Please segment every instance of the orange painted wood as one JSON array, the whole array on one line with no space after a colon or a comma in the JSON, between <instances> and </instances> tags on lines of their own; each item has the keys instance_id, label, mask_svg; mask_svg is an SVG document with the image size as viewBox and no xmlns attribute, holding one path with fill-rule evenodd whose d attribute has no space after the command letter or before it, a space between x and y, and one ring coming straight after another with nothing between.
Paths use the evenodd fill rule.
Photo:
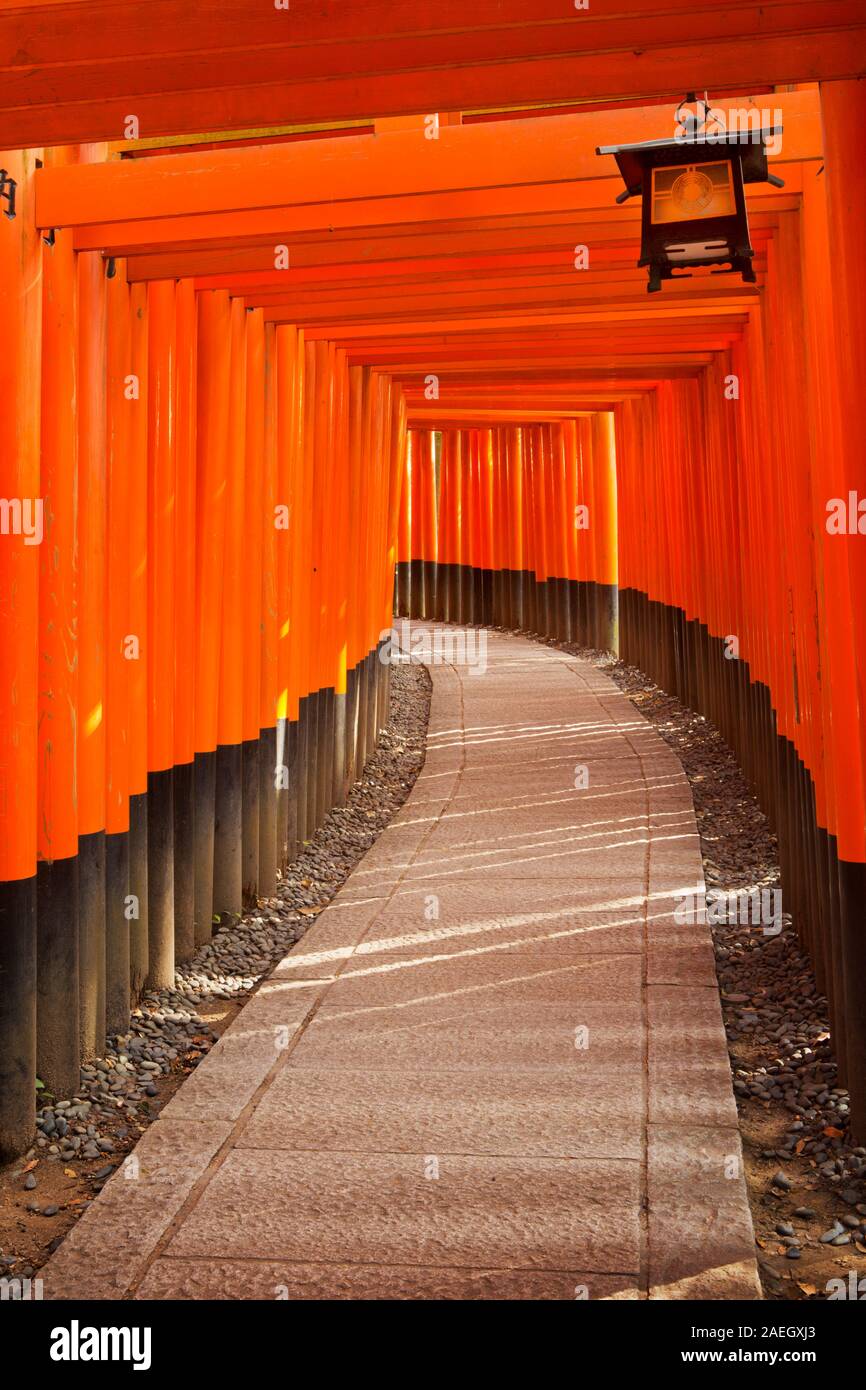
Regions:
<instances>
[{"instance_id":1,"label":"orange painted wood","mask_svg":"<svg viewBox=\"0 0 866 1390\"><path fill-rule=\"evenodd\" d=\"M39 547L25 544L26 534L10 525L0 537L0 620L4 636L0 646L0 881L22 880L35 874L37 850L37 743L39 595ZM41 244L31 224L23 217L5 224L0 242L0 311L4 327L4 342L0 360L0 407L10 426L13 445L0 453L0 496L8 501L29 499L31 519L39 515L33 506L40 498L40 392L39 364L42 313ZM35 157L29 153L3 152L0 163L17 182L21 199L31 196Z\"/></svg>"},{"instance_id":2,"label":"orange painted wood","mask_svg":"<svg viewBox=\"0 0 866 1390\"><path fill-rule=\"evenodd\" d=\"M38 551L39 583L38 854L46 862L70 857L77 853L78 820L77 792L78 636L77 616L78 556L76 541L77 511L77 433L75 427L78 345L77 276L71 233L60 232L53 246L41 245L42 298L40 490L43 502L43 542ZM52 160L75 159L75 148L48 154ZM125 776L117 792L121 814L126 790ZM124 327L128 335L128 306L121 305ZM123 718L123 700L117 691L118 714ZM128 302L128 289L120 282L119 289ZM4 549L11 544L8 536L0 541Z\"/></svg>"},{"instance_id":3,"label":"orange painted wood","mask_svg":"<svg viewBox=\"0 0 866 1390\"><path fill-rule=\"evenodd\" d=\"M130 288L125 277L125 264L121 261L107 284L107 366L106 389L107 432L107 494L106 517L108 583L106 593L106 832L117 835L129 829L129 799L131 783L131 746L141 733L131 725L131 675L142 653L131 630L131 578L129 562L130 537L135 521L131 508L132 489L131 462L134 416L141 403L131 398L129 377L132 371L132 316ZM69 420L68 408L59 418L62 430ZM66 553L63 546L57 555Z\"/></svg>"},{"instance_id":4,"label":"orange painted wood","mask_svg":"<svg viewBox=\"0 0 866 1390\"><path fill-rule=\"evenodd\" d=\"M198 306L197 409L197 536L201 539L196 550L195 670L196 752L212 752L217 747L222 603L224 580L223 556L227 521L229 391L231 364L230 309L227 294L216 291L200 294Z\"/></svg>"},{"instance_id":5,"label":"orange painted wood","mask_svg":"<svg viewBox=\"0 0 866 1390\"><path fill-rule=\"evenodd\" d=\"M175 764L175 739L176 559L176 532L178 511L177 478L177 356L176 291L174 282L151 282L148 292L148 570L148 748L149 772L169 769Z\"/></svg>"},{"instance_id":6,"label":"orange painted wood","mask_svg":"<svg viewBox=\"0 0 866 1390\"><path fill-rule=\"evenodd\" d=\"M78 256L78 403L77 422L78 514L77 519L79 656L78 679L78 734L77 761L79 834L91 834L105 829L106 796L105 723L106 675L106 430L106 336L107 316L105 266L97 254Z\"/></svg>"},{"instance_id":7,"label":"orange painted wood","mask_svg":"<svg viewBox=\"0 0 866 1390\"><path fill-rule=\"evenodd\" d=\"M207 544L206 537L197 537L197 356L198 314L195 289L191 279L177 282L175 306L176 376L177 425L175 445L176 459L175 555L174 570L175 630L174 685L174 727L175 763L182 764L192 763L195 752L195 650L196 552L198 544Z\"/></svg>"}]
</instances>

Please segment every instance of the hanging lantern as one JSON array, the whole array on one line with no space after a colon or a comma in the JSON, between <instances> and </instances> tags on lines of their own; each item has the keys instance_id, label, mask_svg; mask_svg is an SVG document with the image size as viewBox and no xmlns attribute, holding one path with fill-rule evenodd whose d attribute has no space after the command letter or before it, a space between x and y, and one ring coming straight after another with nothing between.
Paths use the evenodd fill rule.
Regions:
<instances>
[{"instance_id":1,"label":"hanging lantern","mask_svg":"<svg viewBox=\"0 0 866 1390\"><path fill-rule=\"evenodd\" d=\"M684 108L686 102L696 100L691 93L677 109L678 133L673 139L597 148L598 155L613 155L626 186L617 203L642 195L642 245L639 266L649 266L648 293L659 291L664 279L687 278L694 267L725 266L719 273L740 273L745 282L756 282L744 190L745 183L768 182L781 188L782 181L769 173L765 141L782 133L780 127L726 131L723 116L712 112L705 96L700 116Z\"/></svg>"}]
</instances>

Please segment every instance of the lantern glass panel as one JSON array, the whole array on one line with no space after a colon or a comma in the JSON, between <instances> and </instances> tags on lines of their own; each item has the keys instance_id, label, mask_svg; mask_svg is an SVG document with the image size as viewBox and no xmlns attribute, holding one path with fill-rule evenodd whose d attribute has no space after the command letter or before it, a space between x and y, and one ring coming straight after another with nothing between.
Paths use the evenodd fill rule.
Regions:
<instances>
[{"instance_id":1,"label":"lantern glass panel","mask_svg":"<svg viewBox=\"0 0 866 1390\"><path fill-rule=\"evenodd\" d=\"M652 172L652 204L651 217L654 225L736 215L736 202L731 161L715 161L693 164L655 167Z\"/></svg>"}]
</instances>

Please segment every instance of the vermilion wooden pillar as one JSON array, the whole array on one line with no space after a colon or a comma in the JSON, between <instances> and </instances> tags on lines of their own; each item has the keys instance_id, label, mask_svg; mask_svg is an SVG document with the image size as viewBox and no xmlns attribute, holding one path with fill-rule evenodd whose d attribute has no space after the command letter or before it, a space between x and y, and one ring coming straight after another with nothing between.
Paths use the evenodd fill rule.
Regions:
<instances>
[{"instance_id":1,"label":"vermilion wooden pillar","mask_svg":"<svg viewBox=\"0 0 866 1390\"><path fill-rule=\"evenodd\" d=\"M107 480L106 715L106 1031L110 1037L128 1030L130 1001L130 928L137 908L130 898L130 742L141 733L130 725L130 680L140 651L130 632L130 530L140 527L142 519L131 514L131 455L133 414L140 406L130 393L131 353L131 313L125 261L119 261L107 285Z\"/></svg>"},{"instance_id":2,"label":"vermilion wooden pillar","mask_svg":"<svg viewBox=\"0 0 866 1390\"><path fill-rule=\"evenodd\" d=\"M37 1072L50 1094L68 1095L79 1083L78 807L76 793L78 698L78 604L76 383L78 338L76 260L71 231L60 231L43 247L41 480L44 536L39 555L39 669L37 943ZM75 161L78 151L74 148L48 152L49 161Z\"/></svg>"},{"instance_id":3,"label":"vermilion wooden pillar","mask_svg":"<svg viewBox=\"0 0 866 1390\"><path fill-rule=\"evenodd\" d=\"M162 990L174 984L175 956L174 933L174 815L173 770L175 759L174 709L175 705L177 466L177 394L176 289L174 281L151 282L148 294L148 521L148 799L149 986Z\"/></svg>"},{"instance_id":4,"label":"vermilion wooden pillar","mask_svg":"<svg viewBox=\"0 0 866 1390\"><path fill-rule=\"evenodd\" d=\"M303 337L294 327L280 325L275 332L275 362L276 499L280 510L280 525L276 532L276 604L277 718L276 765L279 788L277 803L277 855L281 868L296 857L306 821L305 741L306 729L301 717L302 627L306 615L301 615L300 598L305 582L302 517L304 480L304 461L302 432L304 403L303 382Z\"/></svg>"},{"instance_id":5,"label":"vermilion wooden pillar","mask_svg":"<svg viewBox=\"0 0 866 1390\"><path fill-rule=\"evenodd\" d=\"M196 547L195 612L195 670L194 693L195 721L195 936L197 945L210 941L213 928L214 904L214 830L222 602L224 578L223 556L225 532L228 459L228 418L231 345L229 299L223 291L205 291L198 297L196 533L201 542Z\"/></svg>"},{"instance_id":6,"label":"vermilion wooden pillar","mask_svg":"<svg viewBox=\"0 0 866 1390\"><path fill-rule=\"evenodd\" d=\"M105 1039L106 863L106 745L105 741L106 659L106 376L106 266L100 254L89 252L78 255L78 316L79 338L78 411L79 697L78 734L79 845L79 962L81 1055L86 1058L102 1054Z\"/></svg>"},{"instance_id":7,"label":"vermilion wooden pillar","mask_svg":"<svg viewBox=\"0 0 866 1390\"><path fill-rule=\"evenodd\" d=\"M840 441L844 460L844 499L853 493L859 508L866 500L866 456L862 447L866 422L866 350L863 333L863 317L866 300L866 150L862 136L866 119L866 83L855 81L823 84L821 90L829 219L832 236L831 267L839 398L845 428ZM841 920L841 947L845 978L845 1007L847 1030L848 1085L858 1139L866 1136L866 1012L863 1008L863 982L866 977L866 851L855 835L848 835L838 847ZM858 530L830 538L846 550L850 580L852 632L858 683L859 747L849 749L849 757L858 756L866 783L866 739L863 732L863 714L866 704L866 539ZM847 788L840 781L838 791L845 798ZM865 531L866 521L857 511Z\"/></svg>"},{"instance_id":8,"label":"vermilion wooden pillar","mask_svg":"<svg viewBox=\"0 0 866 1390\"><path fill-rule=\"evenodd\" d=\"M594 515L591 519L597 560L596 584L597 604L597 642L603 650L614 652L618 651L617 590L617 488L614 422L612 413L604 410L593 417Z\"/></svg>"},{"instance_id":9,"label":"vermilion wooden pillar","mask_svg":"<svg viewBox=\"0 0 866 1390\"><path fill-rule=\"evenodd\" d=\"M148 879L148 669L150 658L148 639L148 537L151 526L148 503L148 296L145 282L130 285L130 368L124 379L124 391L129 403L129 445L128 474L130 522L127 567L129 594L129 676L129 726L131 733L129 748L130 895L129 919L130 937L130 982L133 999L139 996L144 986L149 968Z\"/></svg>"},{"instance_id":10,"label":"vermilion wooden pillar","mask_svg":"<svg viewBox=\"0 0 866 1390\"><path fill-rule=\"evenodd\" d=\"M261 499L262 521L260 608L260 694L259 715L260 729L259 796L260 808L259 869L260 893L269 897L276 889L278 861L278 810L277 731L278 706L276 561L277 507L285 505L284 500L277 501L277 406L276 383L276 328L274 324L264 325L263 348L262 495ZM281 511L278 518L281 524L287 521L286 513Z\"/></svg>"},{"instance_id":11,"label":"vermilion wooden pillar","mask_svg":"<svg viewBox=\"0 0 866 1390\"><path fill-rule=\"evenodd\" d=\"M176 403L177 420L175 446L176 497L174 523L174 587L175 609L174 640L174 766L172 772L175 960L188 961L195 951L195 642L196 550L200 540L196 533L197 339L198 331L195 286L191 279L178 280L175 299Z\"/></svg>"},{"instance_id":12,"label":"vermilion wooden pillar","mask_svg":"<svg viewBox=\"0 0 866 1390\"><path fill-rule=\"evenodd\" d=\"M0 978L0 1162L21 1152L32 1140L35 1095L36 949L37 682L39 546L25 543L26 534L12 530L0 536L0 617L4 636L0 646ZM31 519L40 496L40 433L41 245L30 218L20 215L13 220L0 218L0 307L4 336L0 362L0 408L4 420L11 423L15 445L0 452L0 493L6 500L28 501ZM35 159L31 153L3 152L0 164L17 183L18 208L29 207Z\"/></svg>"},{"instance_id":13,"label":"vermilion wooden pillar","mask_svg":"<svg viewBox=\"0 0 866 1390\"><path fill-rule=\"evenodd\" d=\"M222 556L222 601L219 634L217 731L213 879L213 913L226 921L237 919L242 913L242 828L243 812L242 781L243 695L243 551L235 536L242 534L246 519L245 476L246 418L246 314L242 299L235 298L230 301L230 367L228 389L228 441L225 483L225 515Z\"/></svg>"},{"instance_id":14,"label":"vermilion wooden pillar","mask_svg":"<svg viewBox=\"0 0 866 1390\"><path fill-rule=\"evenodd\" d=\"M266 523L273 527L273 517L266 519L264 511L265 425L265 334L262 310L251 310L246 317L246 394L244 498L245 502L242 643L243 688L242 693L242 884L244 903L254 905L259 889L261 681L261 627L263 556L263 534Z\"/></svg>"}]
</instances>

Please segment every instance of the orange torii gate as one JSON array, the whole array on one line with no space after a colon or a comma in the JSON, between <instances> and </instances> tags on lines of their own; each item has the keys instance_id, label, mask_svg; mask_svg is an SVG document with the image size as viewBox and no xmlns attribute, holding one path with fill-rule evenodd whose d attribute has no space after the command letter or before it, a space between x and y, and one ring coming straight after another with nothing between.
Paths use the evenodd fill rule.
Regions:
<instances>
[{"instance_id":1,"label":"orange torii gate","mask_svg":"<svg viewBox=\"0 0 866 1390\"><path fill-rule=\"evenodd\" d=\"M642 0L593 0L591 5L562 4L562 0L476 0L470 10L462 0L439 0L433 11L417 0L371 0L359 7L336 0L279 0L270 5L231 0L203 17L178 0L86 0L73 8L54 0L19 1L0 11L0 125L6 145L37 146L119 138L132 114L144 138L275 126L275 120L320 123L392 115L537 105L591 101L610 107L612 98L679 98L684 90L760 89L770 76L776 84L849 78L862 74L866 16L863 0L828 0L771 5L732 0L722 10L704 0L667 0L663 8L648 10Z\"/></svg>"},{"instance_id":2,"label":"orange torii gate","mask_svg":"<svg viewBox=\"0 0 866 1390\"><path fill-rule=\"evenodd\" d=\"M708 7L673 0L659 16L621 3L563 17L561 4L483 3L472 18L448 0L414 32L418 6L394 0L353 8L293 1L290 15L220 6L202 57L210 98L186 60L202 41L175 0L155 0L83 39L56 4L0 11L0 143L65 146L0 156L15 185L17 213L0 234L0 288L6 333L0 400L17 442L3 462L4 534L0 551L0 981L0 1150L12 1154L30 1142L35 1070L59 1095L145 985L170 986L175 964L273 882L357 774L387 715L387 669L376 657L391 616L395 567L401 611L460 622L495 623L621 651L719 723L737 750L779 832L790 904L831 1000L838 1050L859 1124L866 1122L866 1032L858 997L866 967L864 804L862 545L824 526L827 501L865 488L854 423L862 416L863 156L854 133L864 102L858 76L866 5ZM782 188L748 190L758 285L697 278L646 301L636 209L613 205L621 184L597 144L671 136L672 103L614 108L608 93L657 98L698 82L728 88L721 110L762 103L783 111ZM594 108L486 121L467 106L566 101L578 86ZM365 122L339 131L248 130L280 109L284 120ZM160 92L136 79L142 48L162 55ZM151 137L209 131L215 91L218 132L156 151ZM779 83L823 80L825 86L761 95L768 70ZM417 105L429 93L432 112L464 109L431 127ZM130 111L149 140L119 144ZM457 27L466 62L442 67ZM38 501L47 545L32 545ZM15 26L29 24L26 65Z\"/></svg>"}]
</instances>

